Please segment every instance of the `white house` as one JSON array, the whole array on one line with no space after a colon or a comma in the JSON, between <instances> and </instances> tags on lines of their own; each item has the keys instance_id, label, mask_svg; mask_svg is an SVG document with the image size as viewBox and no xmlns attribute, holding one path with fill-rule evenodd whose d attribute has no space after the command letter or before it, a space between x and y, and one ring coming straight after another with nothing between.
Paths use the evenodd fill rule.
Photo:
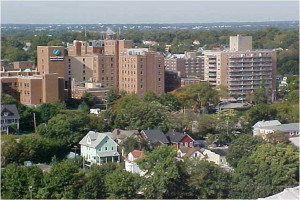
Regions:
<instances>
[{"instance_id":1,"label":"white house","mask_svg":"<svg viewBox=\"0 0 300 200\"><path fill-rule=\"evenodd\" d=\"M199 147L182 147L178 149L177 153L177 157L181 160L185 158L188 158L200 160L204 159L206 157L203 154L204 149L200 149Z\"/></svg>"},{"instance_id":2,"label":"white house","mask_svg":"<svg viewBox=\"0 0 300 200\"><path fill-rule=\"evenodd\" d=\"M210 162L212 162L218 165L223 166L228 166L228 164L226 160L227 148L215 148L211 149L206 149L203 151L203 155L204 155L206 160Z\"/></svg>"},{"instance_id":3,"label":"white house","mask_svg":"<svg viewBox=\"0 0 300 200\"><path fill-rule=\"evenodd\" d=\"M108 135L112 132L102 133L91 131L88 132L88 133L79 143L81 147L81 155L84 159L86 163L88 166L96 164L96 165L100 165L104 163L111 162L119 162L120 160L120 155L117 150L118 144Z\"/></svg>"},{"instance_id":4,"label":"white house","mask_svg":"<svg viewBox=\"0 0 300 200\"><path fill-rule=\"evenodd\" d=\"M277 120L272 120L266 121L262 120L264 121L260 121L253 125L253 136L259 135L260 133L260 129L262 129L264 127L273 126L277 126L282 124Z\"/></svg>"},{"instance_id":5,"label":"white house","mask_svg":"<svg viewBox=\"0 0 300 200\"><path fill-rule=\"evenodd\" d=\"M145 171L141 170L138 165L137 166L136 160L144 157L144 152L142 151L137 150L133 150L133 151L129 153L127 158L125 160L125 170L132 173L137 173L142 176L145 174Z\"/></svg>"}]
</instances>

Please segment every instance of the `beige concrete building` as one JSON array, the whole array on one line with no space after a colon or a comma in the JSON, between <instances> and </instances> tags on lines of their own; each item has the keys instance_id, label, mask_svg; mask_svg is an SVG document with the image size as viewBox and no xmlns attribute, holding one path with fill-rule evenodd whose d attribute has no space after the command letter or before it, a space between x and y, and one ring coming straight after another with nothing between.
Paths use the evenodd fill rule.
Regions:
<instances>
[{"instance_id":1,"label":"beige concrete building","mask_svg":"<svg viewBox=\"0 0 300 200\"><path fill-rule=\"evenodd\" d=\"M35 66L33 61L17 61L19 62L14 62L13 64L13 68L15 69L19 69L23 70L28 69L35 69Z\"/></svg>"},{"instance_id":2,"label":"beige concrete building","mask_svg":"<svg viewBox=\"0 0 300 200\"><path fill-rule=\"evenodd\" d=\"M167 71L170 71L177 72L179 77L191 77L189 76L200 77L203 81L204 77L204 56L196 56L196 52L187 52L184 54L174 54L170 57L165 59L165 66Z\"/></svg>"},{"instance_id":3,"label":"beige concrete building","mask_svg":"<svg viewBox=\"0 0 300 200\"><path fill-rule=\"evenodd\" d=\"M252 50L252 36L246 36L239 34L236 36L230 36L230 50L231 52L236 51L241 51Z\"/></svg>"},{"instance_id":4,"label":"beige concrete building","mask_svg":"<svg viewBox=\"0 0 300 200\"><path fill-rule=\"evenodd\" d=\"M204 51L204 80L207 81L214 86L222 85L227 86L231 96L243 96L249 93L253 92L253 90L259 87L262 81L264 81L266 87L271 89L273 94L275 94L276 86L276 52L273 50L252 50L252 41L251 37L243 38L246 36L238 36L233 37L230 48L236 51L230 51L226 50L222 51ZM248 48L247 51L243 49Z\"/></svg>"},{"instance_id":5,"label":"beige concrete building","mask_svg":"<svg viewBox=\"0 0 300 200\"><path fill-rule=\"evenodd\" d=\"M1 77L2 91L3 93L11 95L25 105L35 105L39 104L46 103L63 100L64 96L63 79L58 77L58 74L43 74L43 75L21 76L23 75L17 76L11 76Z\"/></svg>"},{"instance_id":6,"label":"beige concrete building","mask_svg":"<svg viewBox=\"0 0 300 200\"><path fill-rule=\"evenodd\" d=\"M91 82L100 83L103 88L105 87L114 88L118 91L119 81L119 57L120 53L125 53L127 48L132 48L132 41L126 40L113 40L109 39L107 40L92 40L88 42L82 41L74 41L73 44L68 46L68 55L65 60L65 79L69 82L74 81L76 82L72 82L78 86L83 87L85 82Z\"/></svg>"},{"instance_id":7,"label":"beige concrete building","mask_svg":"<svg viewBox=\"0 0 300 200\"><path fill-rule=\"evenodd\" d=\"M59 77L65 77L65 62L64 47L60 46L38 46L37 49L37 67L40 74L44 74L57 73Z\"/></svg>"},{"instance_id":8,"label":"beige concrete building","mask_svg":"<svg viewBox=\"0 0 300 200\"><path fill-rule=\"evenodd\" d=\"M129 93L135 93L139 96L143 96L147 90L152 90L155 94L160 95L164 92L164 57L158 53L154 52L149 52L148 49L143 48L141 49L135 48L137 49L127 49L126 54L120 55L119 80L119 91L123 90Z\"/></svg>"}]
</instances>

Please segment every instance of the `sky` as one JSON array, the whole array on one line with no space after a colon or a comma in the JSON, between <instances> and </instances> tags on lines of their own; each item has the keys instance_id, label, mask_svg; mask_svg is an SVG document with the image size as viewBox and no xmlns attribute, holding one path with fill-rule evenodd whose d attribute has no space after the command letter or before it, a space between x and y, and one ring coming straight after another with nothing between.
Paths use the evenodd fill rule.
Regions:
<instances>
[{"instance_id":1,"label":"sky","mask_svg":"<svg viewBox=\"0 0 300 200\"><path fill-rule=\"evenodd\" d=\"M299 5L298 1L229 1L193 1L189 2L185 1L129 1L84 1L18 1L4 1L1 2L1 23L6 24L10 23L17 24L95 24L99 23L108 24L126 24L149 23L201 23L224 22L249 22L272 21L294 21L299 20Z\"/></svg>"}]
</instances>

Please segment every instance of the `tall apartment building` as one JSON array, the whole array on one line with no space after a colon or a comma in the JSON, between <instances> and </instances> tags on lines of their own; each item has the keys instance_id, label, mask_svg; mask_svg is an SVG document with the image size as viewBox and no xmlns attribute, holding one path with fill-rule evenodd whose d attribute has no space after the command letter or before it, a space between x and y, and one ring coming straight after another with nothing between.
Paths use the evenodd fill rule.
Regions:
<instances>
[{"instance_id":1,"label":"tall apartment building","mask_svg":"<svg viewBox=\"0 0 300 200\"><path fill-rule=\"evenodd\" d=\"M204 56L196 56L196 52L187 52L184 54L174 54L170 57L165 59L165 62L166 70L170 71L177 72L179 77L186 77L193 76L200 77L203 81L204 77Z\"/></svg>"},{"instance_id":2,"label":"tall apartment building","mask_svg":"<svg viewBox=\"0 0 300 200\"><path fill-rule=\"evenodd\" d=\"M265 87L270 88L273 95L276 88L276 52L272 50L252 50L252 39L253 38L239 35L230 38L230 50L222 51L205 51L204 54L205 57L204 62L204 79L213 85L216 86L220 85L227 86L230 94L236 96L242 96L252 92L264 81Z\"/></svg>"},{"instance_id":3,"label":"tall apartment building","mask_svg":"<svg viewBox=\"0 0 300 200\"><path fill-rule=\"evenodd\" d=\"M73 44L68 46L68 55L65 60L65 78L70 84L74 79L78 86L79 85L83 86L87 82L94 82L101 83L101 87L106 87L115 88L118 92L119 80L119 56L120 52L125 53L127 48L132 48L133 43L129 40L114 40L108 39L106 40L93 40L88 42L82 41L74 41Z\"/></svg>"},{"instance_id":4,"label":"tall apartment building","mask_svg":"<svg viewBox=\"0 0 300 200\"><path fill-rule=\"evenodd\" d=\"M120 54L119 77L119 91L123 90L129 93L135 93L139 96L143 96L147 90L152 90L155 94L160 95L164 92L164 58L161 54L154 52L149 52L146 48L140 49L136 48L134 49L127 49L126 53L124 52Z\"/></svg>"},{"instance_id":5,"label":"tall apartment building","mask_svg":"<svg viewBox=\"0 0 300 200\"><path fill-rule=\"evenodd\" d=\"M21 75L15 76L1 76L2 91L3 93L12 95L15 99L19 100L21 104L28 105L33 105L52 102L56 101L60 101L64 99L64 82L63 78L59 78L57 74L45 74L41 75L37 75L25 76Z\"/></svg>"}]
</instances>

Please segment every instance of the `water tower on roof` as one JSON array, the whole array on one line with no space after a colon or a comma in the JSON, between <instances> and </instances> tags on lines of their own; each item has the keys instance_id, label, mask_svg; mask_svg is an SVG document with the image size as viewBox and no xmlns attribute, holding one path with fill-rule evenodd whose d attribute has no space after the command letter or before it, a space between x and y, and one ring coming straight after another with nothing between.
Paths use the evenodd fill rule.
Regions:
<instances>
[{"instance_id":1,"label":"water tower on roof","mask_svg":"<svg viewBox=\"0 0 300 200\"><path fill-rule=\"evenodd\" d=\"M109 28L107 28L106 35L106 39L111 40L113 39L113 35L116 33Z\"/></svg>"}]
</instances>

